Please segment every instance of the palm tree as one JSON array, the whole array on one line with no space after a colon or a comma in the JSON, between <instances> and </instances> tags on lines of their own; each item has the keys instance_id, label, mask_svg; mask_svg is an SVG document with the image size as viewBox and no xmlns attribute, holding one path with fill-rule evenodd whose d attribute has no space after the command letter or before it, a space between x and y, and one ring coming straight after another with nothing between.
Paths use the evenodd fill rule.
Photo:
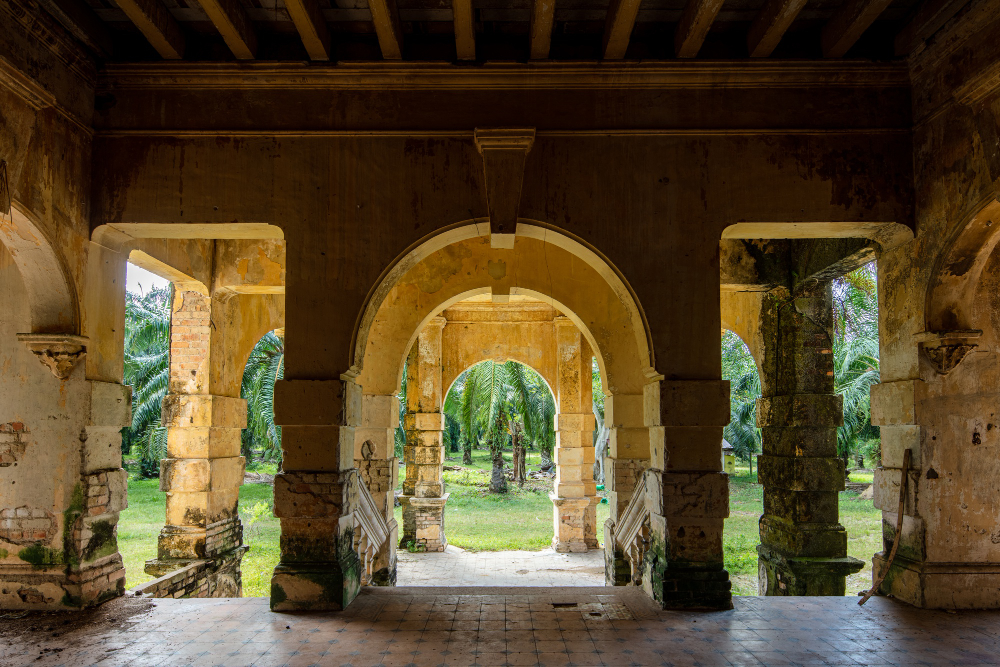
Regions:
<instances>
[{"instance_id":1,"label":"palm tree","mask_svg":"<svg viewBox=\"0 0 1000 667\"><path fill-rule=\"evenodd\" d=\"M592 408L596 422L594 435L595 451L594 476L599 485L605 483L604 458L607 452L610 436L610 429L605 422L605 397L598 364L596 358L592 358Z\"/></svg>"},{"instance_id":2,"label":"palm tree","mask_svg":"<svg viewBox=\"0 0 1000 667\"><path fill-rule=\"evenodd\" d=\"M126 302L123 383L132 386L132 425L121 430L123 453L129 453L134 446L139 446L139 474L143 477L159 477L159 460L166 455L166 429L161 426L162 402L168 388L170 339L170 307L172 296L172 286L161 288L153 288L144 295L126 291Z\"/></svg>"},{"instance_id":3,"label":"palm tree","mask_svg":"<svg viewBox=\"0 0 1000 667\"><path fill-rule=\"evenodd\" d=\"M492 464L490 491L494 493L504 493L508 490L503 470L502 447L510 437L515 453L515 461L519 461L521 476L523 480L523 454L525 439L538 442L544 427L544 395L551 401L551 393L537 391L537 384L545 385L534 372L520 364L510 361L500 364L491 360L479 363L467 371L461 396L460 424L467 434L478 432L483 436L490 449Z\"/></svg>"},{"instance_id":4,"label":"palm tree","mask_svg":"<svg viewBox=\"0 0 1000 667\"><path fill-rule=\"evenodd\" d=\"M275 382L283 378L284 364L283 339L270 331L260 339L252 351L245 367L241 385L241 397L247 401L247 426L241 434L241 445L242 453L248 460L252 459L254 452L259 452L261 461L275 461L280 463L281 455L281 427L274 423L274 390Z\"/></svg>"},{"instance_id":5,"label":"palm tree","mask_svg":"<svg viewBox=\"0 0 1000 667\"><path fill-rule=\"evenodd\" d=\"M745 344L734 332L726 330L722 336L722 378L731 382L731 420L724 430L724 437L733 447L735 456L741 460L749 462L752 475L753 457L761 451L762 439L760 430L756 425L756 403L761 394L760 380L756 365Z\"/></svg>"},{"instance_id":6,"label":"palm tree","mask_svg":"<svg viewBox=\"0 0 1000 667\"><path fill-rule=\"evenodd\" d=\"M834 340L833 344L835 391L843 397L844 425L838 428L838 453L847 464L850 456L860 454L868 443L877 443L880 437L879 428L871 423L870 404L870 387L880 381L879 371L878 312L876 267L872 262L836 280L833 285L834 305Z\"/></svg>"}]
</instances>

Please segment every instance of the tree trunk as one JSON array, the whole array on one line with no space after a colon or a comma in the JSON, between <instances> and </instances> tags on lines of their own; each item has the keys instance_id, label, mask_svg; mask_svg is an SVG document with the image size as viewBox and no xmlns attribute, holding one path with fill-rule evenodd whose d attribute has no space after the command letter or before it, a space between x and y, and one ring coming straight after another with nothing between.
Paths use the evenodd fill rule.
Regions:
<instances>
[{"instance_id":1,"label":"tree trunk","mask_svg":"<svg viewBox=\"0 0 1000 667\"><path fill-rule=\"evenodd\" d=\"M472 452L472 444L471 439L466 439L463 443L463 465L473 465Z\"/></svg>"},{"instance_id":2,"label":"tree trunk","mask_svg":"<svg viewBox=\"0 0 1000 667\"><path fill-rule=\"evenodd\" d=\"M522 439L519 436L518 430L515 428L512 434L512 452L514 475L514 479L519 485L523 487L526 477L525 461L526 457Z\"/></svg>"},{"instance_id":3,"label":"tree trunk","mask_svg":"<svg viewBox=\"0 0 1000 667\"><path fill-rule=\"evenodd\" d=\"M609 442L610 431L606 426L601 426L597 432L597 438L595 442L594 478L598 484L605 484L605 480L604 459L606 455Z\"/></svg>"},{"instance_id":4,"label":"tree trunk","mask_svg":"<svg viewBox=\"0 0 1000 667\"><path fill-rule=\"evenodd\" d=\"M503 470L504 466L501 443L491 444L490 449L491 450L492 468L491 479L489 489L491 493L506 493L508 489L506 480Z\"/></svg>"}]
</instances>

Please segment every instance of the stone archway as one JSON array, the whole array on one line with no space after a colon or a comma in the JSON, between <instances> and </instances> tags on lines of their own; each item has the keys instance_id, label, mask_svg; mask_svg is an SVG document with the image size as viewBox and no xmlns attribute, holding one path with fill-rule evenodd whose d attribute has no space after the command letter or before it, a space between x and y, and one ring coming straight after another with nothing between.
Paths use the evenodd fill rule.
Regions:
<instances>
[{"instance_id":1,"label":"stone archway","mask_svg":"<svg viewBox=\"0 0 1000 667\"><path fill-rule=\"evenodd\" d=\"M448 320L439 314L464 303L505 303L530 298L562 316L561 327L552 319L554 341L565 337L565 356L556 342L551 367L539 370L556 391L563 385L558 437L565 447L565 464L577 469L562 481L580 500L570 513L579 515L578 549L597 546L594 518L586 528L586 516L592 515L593 482L586 484L582 470L593 466L592 443L593 419L590 397L590 356L596 357L606 389L606 412L612 429L608 480L612 496L612 522L629 499L643 471L648 467L652 448L663 444L652 439L643 414L643 393L648 383L660 379L650 371L651 352L642 314L623 281L596 253L558 233L521 222L513 249L493 248L485 231L481 236L475 225L463 226L429 240L389 269L370 297L355 336L354 367L363 392L362 423L355 433L355 461L359 460L362 443L374 443L377 458L392 459L392 430L397 423L396 400L404 359L415 350L428 356L428 364L411 361L410 368L436 368L436 380L425 383L426 395L409 405L406 428L422 445L414 455L435 469L411 489L424 505L440 496L441 433L444 390L466 364L498 355L513 359L528 352L487 346L477 354L448 361L442 377L441 341ZM567 364L554 363L563 355Z\"/></svg>"}]
</instances>

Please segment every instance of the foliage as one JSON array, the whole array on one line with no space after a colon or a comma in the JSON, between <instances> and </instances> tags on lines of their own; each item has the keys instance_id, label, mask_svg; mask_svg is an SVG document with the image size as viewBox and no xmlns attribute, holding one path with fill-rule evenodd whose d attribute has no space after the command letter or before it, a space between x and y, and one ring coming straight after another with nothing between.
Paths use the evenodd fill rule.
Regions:
<instances>
[{"instance_id":1,"label":"foliage","mask_svg":"<svg viewBox=\"0 0 1000 667\"><path fill-rule=\"evenodd\" d=\"M847 461L848 457L863 454L870 456L878 452L879 428L871 423L870 404L870 386L879 382L879 362L877 280L875 264L871 263L836 280L833 285L835 391L843 397L844 425L838 428L838 454Z\"/></svg>"},{"instance_id":2,"label":"foliage","mask_svg":"<svg viewBox=\"0 0 1000 667\"><path fill-rule=\"evenodd\" d=\"M482 436L489 448L493 463L490 491L504 494L507 490L506 479L503 474L502 450L509 437L516 448L522 437L534 442L540 441L547 426L544 419L551 396L544 382L535 372L519 363L511 361L500 364L490 360L475 365L466 372L461 393L459 420L462 429L468 434L475 433Z\"/></svg>"},{"instance_id":3,"label":"foliage","mask_svg":"<svg viewBox=\"0 0 1000 667\"><path fill-rule=\"evenodd\" d=\"M247 401L247 427L241 432L241 451L248 461L253 459L256 454L260 460L281 462L281 427L274 423L274 390L275 382L283 378L284 366L284 341L271 331L260 339L253 349L245 367L241 385L241 397Z\"/></svg>"},{"instance_id":4,"label":"foliage","mask_svg":"<svg viewBox=\"0 0 1000 667\"><path fill-rule=\"evenodd\" d=\"M404 420L406 408L407 378L408 362L404 361L402 372L401 388L397 395L398 415L398 424L394 432L394 456L399 459L402 459L404 455L404 446L406 441L406 437L404 427Z\"/></svg>"},{"instance_id":5,"label":"foliage","mask_svg":"<svg viewBox=\"0 0 1000 667\"><path fill-rule=\"evenodd\" d=\"M756 365L747 347L739 337L731 331L725 330L722 334L722 378L730 381L731 422L724 428L724 437L732 445L736 458L750 464L751 470L754 456L761 451L762 440L760 430L756 425L756 402L761 393L760 380Z\"/></svg>"},{"instance_id":6,"label":"foliage","mask_svg":"<svg viewBox=\"0 0 1000 667\"><path fill-rule=\"evenodd\" d=\"M596 358L592 358L592 409L596 421L594 435L595 452L594 475L596 482L602 485L605 481L604 459L607 454L610 436L610 429L605 422L605 396L599 368Z\"/></svg>"},{"instance_id":7,"label":"foliage","mask_svg":"<svg viewBox=\"0 0 1000 667\"><path fill-rule=\"evenodd\" d=\"M144 294L126 291L126 300L123 383L132 387L132 425L121 430L123 455L137 449L140 477L159 477L159 460L166 454L166 431L160 424L162 401L168 388L170 339L170 307L172 296L172 286L162 288L154 288Z\"/></svg>"}]
</instances>

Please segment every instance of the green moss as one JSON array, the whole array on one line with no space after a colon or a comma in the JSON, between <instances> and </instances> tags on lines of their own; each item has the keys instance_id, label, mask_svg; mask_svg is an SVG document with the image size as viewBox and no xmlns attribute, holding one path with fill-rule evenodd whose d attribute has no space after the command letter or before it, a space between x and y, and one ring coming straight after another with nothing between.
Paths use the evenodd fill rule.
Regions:
<instances>
[{"instance_id":1,"label":"green moss","mask_svg":"<svg viewBox=\"0 0 1000 667\"><path fill-rule=\"evenodd\" d=\"M39 569L51 566L65 564L64 552L46 547L39 543L25 548L19 551L18 556L21 560L32 564L34 568Z\"/></svg>"},{"instance_id":2,"label":"green moss","mask_svg":"<svg viewBox=\"0 0 1000 667\"><path fill-rule=\"evenodd\" d=\"M9 554L9 553L6 549L0 548L0 559L6 558Z\"/></svg>"},{"instance_id":3,"label":"green moss","mask_svg":"<svg viewBox=\"0 0 1000 667\"><path fill-rule=\"evenodd\" d=\"M85 499L83 487L81 483L77 483L74 487L69 506L64 512L63 535L63 542L65 558L64 559L67 565L74 566L79 564L79 559L73 539L74 527L79 518L85 511Z\"/></svg>"},{"instance_id":4,"label":"green moss","mask_svg":"<svg viewBox=\"0 0 1000 667\"><path fill-rule=\"evenodd\" d=\"M282 586L272 582L271 589L271 606L272 610L274 607L283 603L287 600L287 595Z\"/></svg>"},{"instance_id":5,"label":"green moss","mask_svg":"<svg viewBox=\"0 0 1000 667\"><path fill-rule=\"evenodd\" d=\"M88 561L103 557L116 552L118 547L115 535L115 525L107 521L98 521L93 523L90 527L93 534L86 547L83 554L83 560Z\"/></svg>"}]
</instances>

